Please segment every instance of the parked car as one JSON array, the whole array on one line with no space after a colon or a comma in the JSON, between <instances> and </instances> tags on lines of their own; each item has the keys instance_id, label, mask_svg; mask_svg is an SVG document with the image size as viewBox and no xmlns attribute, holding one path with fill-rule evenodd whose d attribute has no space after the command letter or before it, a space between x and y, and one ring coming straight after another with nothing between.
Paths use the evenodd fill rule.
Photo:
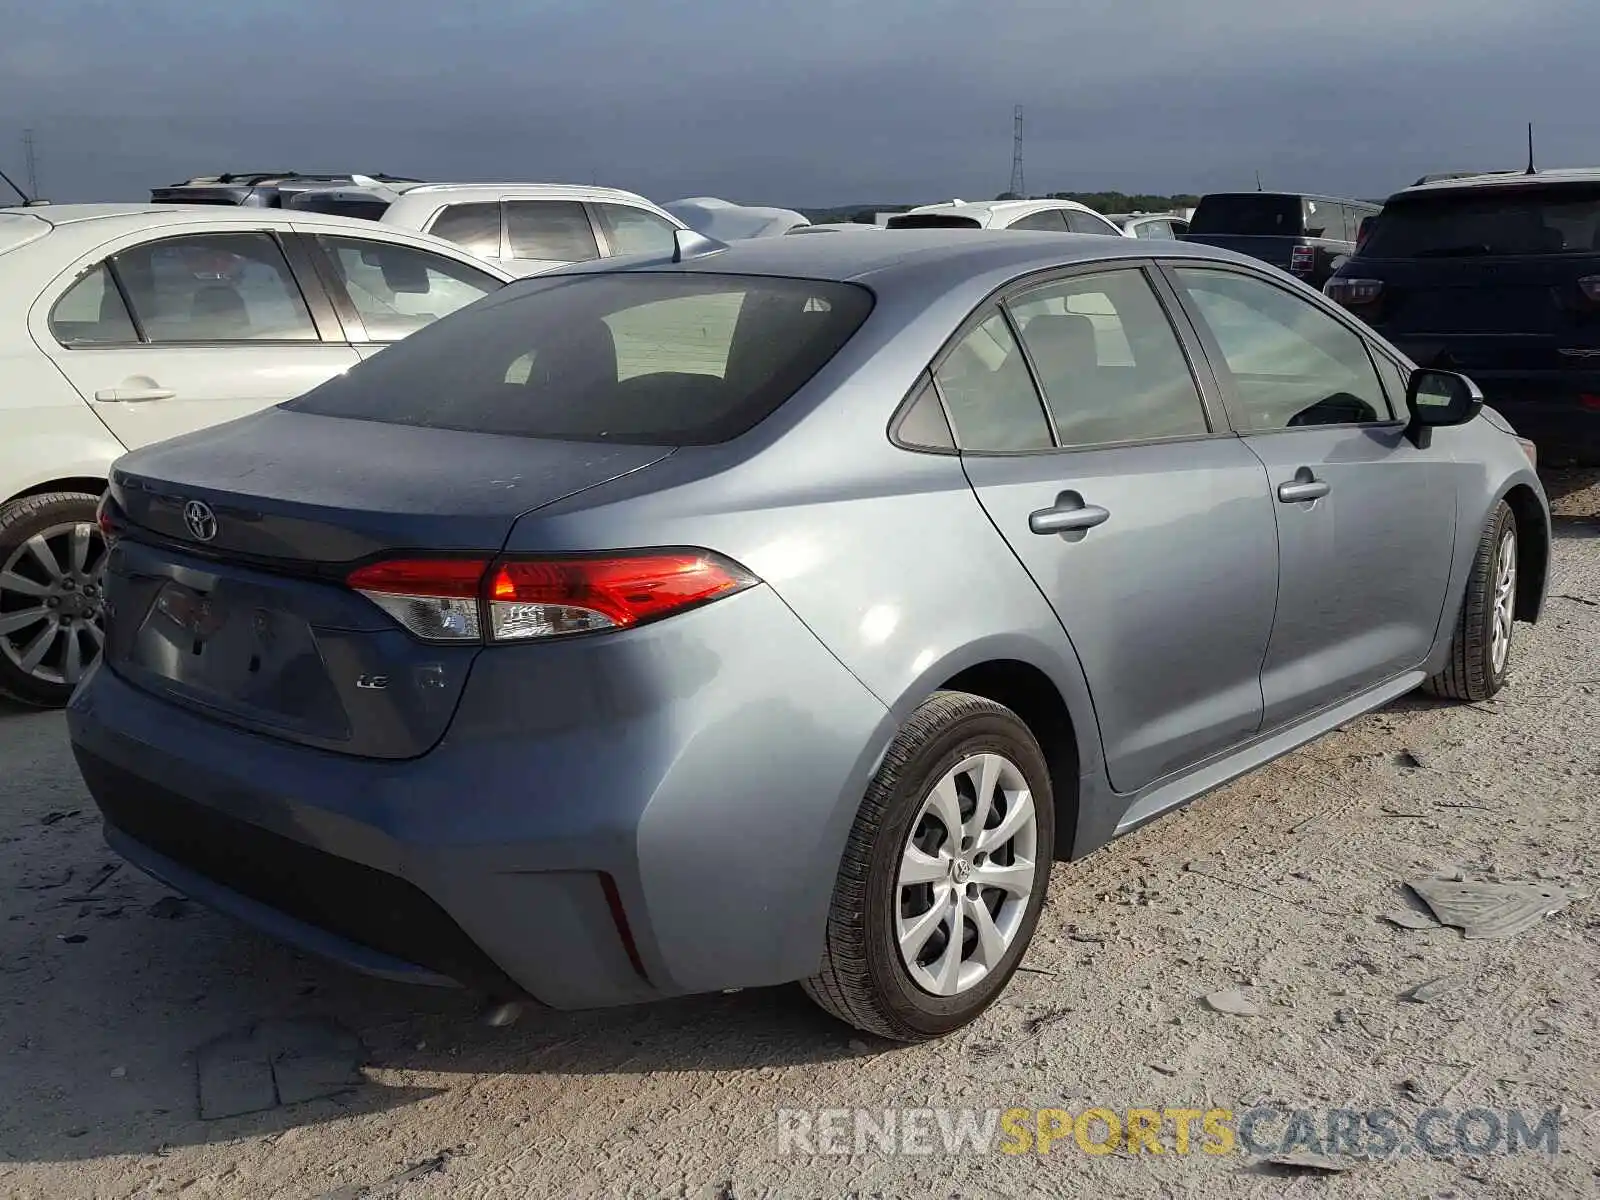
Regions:
<instances>
[{"instance_id":1,"label":"parked car","mask_svg":"<svg viewBox=\"0 0 1600 1200\"><path fill-rule=\"evenodd\" d=\"M413 330L502 286L510 276L437 239L352 221L250 207L154 207L147 205L72 205L0 211L0 693L39 705L61 705L99 650L103 545L93 519L112 462L125 451L240 416L289 398L347 369Z\"/></svg>"},{"instance_id":2,"label":"parked car","mask_svg":"<svg viewBox=\"0 0 1600 1200\"><path fill-rule=\"evenodd\" d=\"M1524 449L1463 376L1421 370L1322 296L1248 258L1197 245L934 229L858 237L779 237L525 279L278 408L126 456L100 512L111 542L106 656L69 705L71 745L118 854L190 896L307 948L398 980L449 981L571 1009L796 980L843 1021L912 1042L962 1027L1001 993L1034 933L1055 858L1072 859L1420 685L1462 701L1493 696L1509 672L1513 620L1540 616L1551 541L1547 502ZM1131 358L1107 362L1077 302L1116 314Z\"/></svg>"},{"instance_id":3,"label":"parked car","mask_svg":"<svg viewBox=\"0 0 1600 1200\"><path fill-rule=\"evenodd\" d=\"M1439 181L1398 191L1384 206L1363 246L1325 285L1328 295L1372 325L1419 363L1468 373L1521 432L1533 439L1544 462L1600 465L1600 169L1541 172L1536 175L1504 173Z\"/></svg>"},{"instance_id":4,"label":"parked car","mask_svg":"<svg viewBox=\"0 0 1600 1200\"><path fill-rule=\"evenodd\" d=\"M422 183L318 189L296 197L290 205L294 210L333 213L376 220L387 226L422 231L453 241L478 257L496 262L505 270L524 276L576 262L623 255L672 253L676 230L688 227L675 216L641 196L617 189L557 184Z\"/></svg>"},{"instance_id":5,"label":"parked car","mask_svg":"<svg viewBox=\"0 0 1600 1200\"><path fill-rule=\"evenodd\" d=\"M1354 252L1361 220L1379 211L1380 206L1366 201L1297 193L1244 192L1203 195L1183 239L1242 252L1285 270L1320 289L1340 263Z\"/></svg>"},{"instance_id":6,"label":"parked car","mask_svg":"<svg viewBox=\"0 0 1600 1200\"><path fill-rule=\"evenodd\" d=\"M1175 213L1137 213L1133 214L1108 214L1107 219L1117 226L1125 236L1150 239L1175 239L1188 231L1189 223L1187 219Z\"/></svg>"},{"instance_id":7,"label":"parked car","mask_svg":"<svg viewBox=\"0 0 1600 1200\"><path fill-rule=\"evenodd\" d=\"M286 200L304 191L329 186L363 186L382 187L392 183L402 185L418 181L382 174L371 176L356 174L312 174L285 171L281 172L240 172L190 178L180 183L151 189L151 202L275 208L288 207Z\"/></svg>"},{"instance_id":8,"label":"parked car","mask_svg":"<svg viewBox=\"0 0 1600 1200\"><path fill-rule=\"evenodd\" d=\"M968 202L956 200L917 207L905 213L889 215L883 224L890 229L946 228L998 229L1067 232L1122 236L1122 230L1094 210L1073 200L1043 200Z\"/></svg>"}]
</instances>

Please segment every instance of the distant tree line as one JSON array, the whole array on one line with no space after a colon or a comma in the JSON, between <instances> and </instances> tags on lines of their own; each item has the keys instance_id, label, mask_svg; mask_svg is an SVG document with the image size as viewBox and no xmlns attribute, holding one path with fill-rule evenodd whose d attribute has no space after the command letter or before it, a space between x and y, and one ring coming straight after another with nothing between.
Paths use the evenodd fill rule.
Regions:
<instances>
[{"instance_id":1,"label":"distant tree line","mask_svg":"<svg viewBox=\"0 0 1600 1200\"><path fill-rule=\"evenodd\" d=\"M1029 199L1065 199L1082 203L1101 213L1163 212L1192 207L1198 204L1199 196L1183 194L1171 195L1132 194L1111 191L1089 193L1061 192L1025 197ZM872 223L876 213L904 212L915 206L903 204L884 204L870 205L854 204L829 208L799 210L814 224L841 222ZM996 196L995 200L1014 200L1022 198L1008 191Z\"/></svg>"}]
</instances>

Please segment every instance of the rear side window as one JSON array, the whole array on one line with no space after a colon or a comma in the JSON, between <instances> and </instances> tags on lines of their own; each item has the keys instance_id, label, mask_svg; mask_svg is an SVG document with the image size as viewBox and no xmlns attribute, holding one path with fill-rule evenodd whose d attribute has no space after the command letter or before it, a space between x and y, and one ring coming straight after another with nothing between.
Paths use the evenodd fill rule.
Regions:
<instances>
[{"instance_id":1,"label":"rear side window","mask_svg":"<svg viewBox=\"0 0 1600 1200\"><path fill-rule=\"evenodd\" d=\"M135 343L138 339L125 304L104 264L98 264L80 278L57 302L50 315L50 328L57 341L66 346L79 346Z\"/></svg>"},{"instance_id":2,"label":"rear side window","mask_svg":"<svg viewBox=\"0 0 1600 1200\"><path fill-rule=\"evenodd\" d=\"M1325 200L1308 199L1303 201L1302 229L1305 237L1338 240L1345 240L1347 235L1344 206Z\"/></svg>"},{"instance_id":3,"label":"rear side window","mask_svg":"<svg viewBox=\"0 0 1600 1200\"><path fill-rule=\"evenodd\" d=\"M1267 193L1247 193L1243 194L1214 194L1203 197L1191 221L1189 233L1197 235L1278 236L1301 236L1301 199L1296 196L1286 196Z\"/></svg>"},{"instance_id":4,"label":"rear side window","mask_svg":"<svg viewBox=\"0 0 1600 1200\"><path fill-rule=\"evenodd\" d=\"M838 352L865 320L874 302L869 290L850 284L743 276L667 272L581 275L528 282L423 329L287 405L296 411L397 424L554 439L658 445L701 445L722 442L745 432L777 409Z\"/></svg>"},{"instance_id":5,"label":"rear side window","mask_svg":"<svg viewBox=\"0 0 1600 1200\"><path fill-rule=\"evenodd\" d=\"M298 285L275 238L263 233L193 235L149 243L120 252L111 259L146 340L154 344L299 341L319 339Z\"/></svg>"},{"instance_id":6,"label":"rear side window","mask_svg":"<svg viewBox=\"0 0 1600 1200\"><path fill-rule=\"evenodd\" d=\"M1370 227L1362 255L1377 258L1452 258L1504 255L1513 256L1600 252L1600 186L1592 187L1497 187L1468 192L1409 198L1387 205Z\"/></svg>"},{"instance_id":7,"label":"rear side window","mask_svg":"<svg viewBox=\"0 0 1600 1200\"><path fill-rule=\"evenodd\" d=\"M582 203L563 201L506 201L504 205L510 257L518 259L574 262L587 261L599 257L599 251L590 221Z\"/></svg>"},{"instance_id":8,"label":"rear side window","mask_svg":"<svg viewBox=\"0 0 1600 1200\"><path fill-rule=\"evenodd\" d=\"M1128 441L1206 435L1209 429L1199 392L1174 330L1142 271L1123 270L1073 278L1045 286L1012 302L1012 311L1037 373L1062 446L1087 446Z\"/></svg>"},{"instance_id":9,"label":"rear side window","mask_svg":"<svg viewBox=\"0 0 1600 1200\"><path fill-rule=\"evenodd\" d=\"M501 253L501 216L499 203L473 203L451 205L444 208L436 218L428 231L434 235L456 243L473 254L483 257L499 257Z\"/></svg>"},{"instance_id":10,"label":"rear side window","mask_svg":"<svg viewBox=\"0 0 1600 1200\"><path fill-rule=\"evenodd\" d=\"M1024 357L1002 313L995 311L959 340L935 370L934 377L947 406L962 450L997 452L1045 449L1053 446L1051 431Z\"/></svg>"},{"instance_id":11,"label":"rear side window","mask_svg":"<svg viewBox=\"0 0 1600 1200\"><path fill-rule=\"evenodd\" d=\"M1025 216L1011 223L1008 228L1015 230L1034 230L1064 232L1069 230L1061 209L1046 209Z\"/></svg>"},{"instance_id":12,"label":"rear side window","mask_svg":"<svg viewBox=\"0 0 1600 1200\"><path fill-rule=\"evenodd\" d=\"M601 202L594 206L609 239L612 254L618 256L646 254L670 254L674 250L676 227L656 214L631 206Z\"/></svg>"},{"instance_id":13,"label":"rear side window","mask_svg":"<svg viewBox=\"0 0 1600 1200\"><path fill-rule=\"evenodd\" d=\"M1068 226L1071 231L1079 233L1113 236L1121 236L1119 231L1108 222L1092 214L1073 210L1066 210L1064 214Z\"/></svg>"}]
</instances>

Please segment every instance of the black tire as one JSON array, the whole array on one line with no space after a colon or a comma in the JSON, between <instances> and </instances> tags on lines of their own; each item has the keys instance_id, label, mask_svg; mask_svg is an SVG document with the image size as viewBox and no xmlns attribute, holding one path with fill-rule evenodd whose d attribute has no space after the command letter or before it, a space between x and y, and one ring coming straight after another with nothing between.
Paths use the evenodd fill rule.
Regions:
<instances>
[{"instance_id":1,"label":"black tire","mask_svg":"<svg viewBox=\"0 0 1600 1200\"><path fill-rule=\"evenodd\" d=\"M1032 733L1014 712L989 700L961 692L939 692L922 704L899 732L867 792L848 841L827 923L825 956L820 972L801 984L812 1000L839 1019L860 1029L899 1042L916 1042L944 1036L977 1018L1005 988L1030 941L1044 904L1054 845L1054 805L1046 761ZM894 929L899 910L899 863L914 821L932 788L967 757L985 751L1000 754L1020 771L1034 800L1036 835L1034 882L1012 942L989 972L964 992L942 997L916 984L902 957Z\"/></svg>"},{"instance_id":2,"label":"black tire","mask_svg":"<svg viewBox=\"0 0 1600 1200\"><path fill-rule=\"evenodd\" d=\"M0 571L10 562L34 535L60 526L84 523L95 526L98 496L72 492L54 492L22 498L0 506ZM0 635L0 695L37 707L63 707L76 685L43 677L50 670L47 662L45 672L27 672L12 658L31 628ZM6 616L16 614L39 601L14 591L0 589L0 630ZM80 639L81 667L85 671L93 660L92 643L87 637ZM103 558L104 544L96 527L92 554ZM24 564L21 574L36 582L44 577L35 574L33 564Z\"/></svg>"},{"instance_id":3,"label":"black tire","mask_svg":"<svg viewBox=\"0 0 1600 1200\"><path fill-rule=\"evenodd\" d=\"M1512 536L1511 551L1515 571L1516 535L1515 517L1508 504L1501 500L1490 517L1480 537L1467 582L1466 592L1452 639L1450 655L1445 667L1423 685L1426 691L1442 698L1471 702L1486 700L1502 689L1509 674L1510 660L1509 631L1505 659L1496 665L1493 646L1496 617L1496 590L1503 566L1502 555L1508 531Z\"/></svg>"}]
</instances>

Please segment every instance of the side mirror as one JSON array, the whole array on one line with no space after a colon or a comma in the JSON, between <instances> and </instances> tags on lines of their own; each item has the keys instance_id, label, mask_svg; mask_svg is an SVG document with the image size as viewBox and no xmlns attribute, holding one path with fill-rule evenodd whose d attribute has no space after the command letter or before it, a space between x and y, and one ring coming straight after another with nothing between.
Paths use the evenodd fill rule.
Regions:
<instances>
[{"instance_id":1,"label":"side mirror","mask_svg":"<svg viewBox=\"0 0 1600 1200\"><path fill-rule=\"evenodd\" d=\"M1407 435L1420 449L1430 445L1432 428L1466 424L1476 417L1484 405L1484 396L1472 379L1457 373L1431 369L1421 369L1414 371L1408 384L1407 403L1410 419Z\"/></svg>"}]
</instances>

